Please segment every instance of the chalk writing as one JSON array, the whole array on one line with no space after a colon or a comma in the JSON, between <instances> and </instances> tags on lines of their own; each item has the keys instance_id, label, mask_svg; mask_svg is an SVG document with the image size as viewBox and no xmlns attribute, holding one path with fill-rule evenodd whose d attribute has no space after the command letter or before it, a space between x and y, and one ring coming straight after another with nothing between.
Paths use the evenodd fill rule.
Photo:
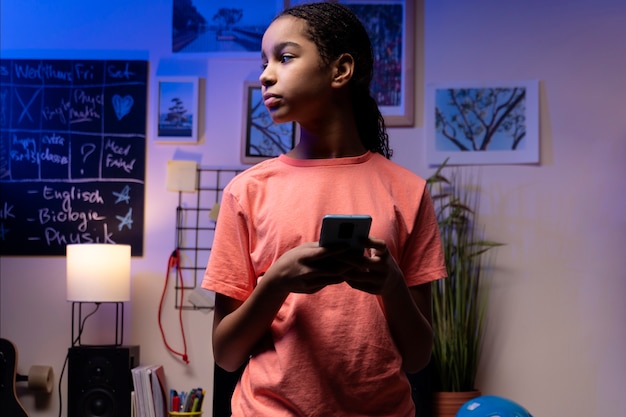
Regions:
<instances>
[{"instance_id":1,"label":"chalk writing","mask_svg":"<svg viewBox=\"0 0 626 417\"><path fill-rule=\"evenodd\" d=\"M133 98L129 95L122 97L119 95L114 95L112 99L112 103L118 120L120 120L129 113L133 106L134 102Z\"/></svg>"},{"instance_id":2,"label":"chalk writing","mask_svg":"<svg viewBox=\"0 0 626 417\"><path fill-rule=\"evenodd\" d=\"M128 212L123 216L116 216L116 217L120 222L118 226L118 230L122 230L125 225L128 229L132 229L133 220L132 219L132 208L129 208Z\"/></svg>"},{"instance_id":3,"label":"chalk writing","mask_svg":"<svg viewBox=\"0 0 626 417\"><path fill-rule=\"evenodd\" d=\"M15 216L13 212L14 206L15 205L10 204L7 202L3 202L1 207L0 208L0 219L4 219L15 218Z\"/></svg>"},{"instance_id":4,"label":"chalk writing","mask_svg":"<svg viewBox=\"0 0 626 417\"><path fill-rule=\"evenodd\" d=\"M116 204L120 202L125 202L130 205L130 188L127 184L127 186L125 186L121 192L113 192L113 195L117 197L117 198L114 203L115 204Z\"/></svg>"},{"instance_id":5,"label":"chalk writing","mask_svg":"<svg viewBox=\"0 0 626 417\"><path fill-rule=\"evenodd\" d=\"M65 255L65 245L72 243L130 243L134 257L142 254L145 178L145 141L147 81L147 61L0 59L0 197L0 255Z\"/></svg>"},{"instance_id":6,"label":"chalk writing","mask_svg":"<svg viewBox=\"0 0 626 417\"><path fill-rule=\"evenodd\" d=\"M22 97L25 94L16 89L15 96L17 100L21 106L21 111L18 118L18 124L26 117L29 121L33 122L34 121L33 117L30 113L30 107L38 96L42 89L37 89L30 97L26 96L27 100L26 102Z\"/></svg>"}]
</instances>

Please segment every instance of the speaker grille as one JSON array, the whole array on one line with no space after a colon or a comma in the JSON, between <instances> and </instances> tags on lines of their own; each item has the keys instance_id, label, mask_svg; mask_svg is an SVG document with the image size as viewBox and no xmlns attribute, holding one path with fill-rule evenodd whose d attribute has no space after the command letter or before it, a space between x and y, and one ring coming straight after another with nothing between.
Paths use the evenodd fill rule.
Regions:
<instances>
[{"instance_id":1,"label":"speaker grille","mask_svg":"<svg viewBox=\"0 0 626 417\"><path fill-rule=\"evenodd\" d=\"M108 347L88 346L71 347L69 351L68 374L68 417L131 417L131 392L133 391L131 369L139 365L139 346Z\"/></svg>"}]
</instances>

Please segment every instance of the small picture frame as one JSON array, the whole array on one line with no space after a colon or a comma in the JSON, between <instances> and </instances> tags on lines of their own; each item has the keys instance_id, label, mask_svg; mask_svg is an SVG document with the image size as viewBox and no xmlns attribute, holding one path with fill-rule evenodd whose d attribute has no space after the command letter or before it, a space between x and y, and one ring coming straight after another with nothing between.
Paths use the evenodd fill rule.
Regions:
<instances>
[{"instance_id":1,"label":"small picture frame","mask_svg":"<svg viewBox=\"0 0 626 417\"><path fill-rule=\"evenodd\" d=\"M296 122L278 124L274 123L263 101L260 82L254 81L246 81L244 85L242 138L241 139L241 161L245 164L255 164L261 161L278 156L289 151L295 146L297 133Z\"/></svg>"},{"instance_id":2,"label":"small picture frame","mask_svg":"<svg viewBox=\"0 0 626 417\"><path fill-rule=\"evenodd\" d=\"M343 4L350 8L354 11L365 26L371 39L376 59L374 65L374 78L372 82L372 93L378 104L387 126L391 127L414 126L414 111L415 90L414 76L415 68L415 1L411 0L338 0Z\"/></svg>"},{"instance_id":3,"label":"small picture frame","mask_svg":"<svg viewBox=\"0 0 626 417\"><path fill-rule=\"evenodd\" d=\"M198 143L199 107L199 87L200 81L198 77L184 77L159 77L158 82L158 119L156 129L157 133L156 137L158 142L165 143L194 144Z\"/></svg>"},{"instance_id":4,"label":"small picture frame","mask_svg":"<svg viewBox=\"0 0 626 417\"><path fill-rule=\"evenodd\" d=\"M375 57L374 68L374 75L371 85L371 92L376 101L388 127L398 127L415 126L415 89L416 47L415 43L416 25L416 2L412 0L337 0L353 11L361 21L368 32ZM289 6L315 2L319 0L290 0Z\"/></svg>"},{"instance_id":5,"label":"small picture frame","mask_svg":"<svg viewBox=\"0 0 626 417\"><path fill-rule=\"evenodd\" d=\"M536 79L523 81L488 82L454 82L429 84L426 88L425 126L426 130L426 153L428 165L435 166L441 164L447 159L449 165L525 164L539 164L539 83Z\"/></svg>"},{"instance_id":6,"label":"small picture frame","mask_svg":"<svg viewBox=\"0 0 626 417\"><path fill-rule=\"evenodd\" d=\"M212 57L226 57L259 58L263 33L276 15L286 7L288 0L260 0L250 1L214 0L208 1L172 0L172 8L171 47L173 53L190 54L201 54Z\"/></svg>"}]
</instances>

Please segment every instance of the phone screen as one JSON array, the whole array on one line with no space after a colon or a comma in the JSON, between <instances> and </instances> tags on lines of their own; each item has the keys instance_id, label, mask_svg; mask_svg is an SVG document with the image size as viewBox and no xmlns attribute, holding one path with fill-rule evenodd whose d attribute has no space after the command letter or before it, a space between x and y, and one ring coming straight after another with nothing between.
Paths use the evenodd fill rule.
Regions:
<instances>
[{"instance_id":1,"label":"phone screen","mask_svg":"<svg viewBox=\"0 0 626 417\"><path fill-rule=\"evenodd\" d=\"M322 226L320 234L320 246L327 247L345 246L357 251L363 251L364 247L363 242L368 238L372 220L371 216L367 215L325 215L322 221Z\"/></svg>"}]
</instances>

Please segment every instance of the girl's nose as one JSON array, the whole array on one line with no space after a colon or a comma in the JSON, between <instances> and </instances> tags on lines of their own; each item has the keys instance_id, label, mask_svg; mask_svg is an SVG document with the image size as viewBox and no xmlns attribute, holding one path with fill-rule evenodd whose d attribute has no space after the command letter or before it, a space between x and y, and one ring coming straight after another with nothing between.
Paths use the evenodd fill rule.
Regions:
<instances>
[{"instance_id":1,"label":"girl's nose","mask_svg":"<svg viewBox=\"0 0 626 417\"><path fill-rule=\"evenodd\" d=\"M275 76L273 75L269 65L270 64L266 65L261 74L259 78L261 85L266 86L273 85L275 82Z\"/></svg>"}]
</instances>

